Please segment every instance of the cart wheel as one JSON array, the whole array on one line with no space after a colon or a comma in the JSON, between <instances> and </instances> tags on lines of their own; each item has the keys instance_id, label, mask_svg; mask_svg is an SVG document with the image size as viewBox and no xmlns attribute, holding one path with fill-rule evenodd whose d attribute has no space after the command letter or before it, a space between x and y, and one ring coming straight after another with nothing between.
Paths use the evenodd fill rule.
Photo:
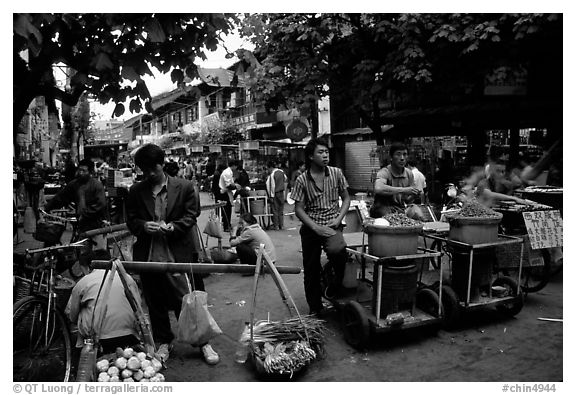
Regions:
<instances>
[{"instance_id":1,"label":"cart wheel","mask_svg":"<svg viewBox=\"0 0 576 395\"><path fill-rule=\"evenodd\" d=\"M517 288L518 290L518 285L516 281L509 277L498 277L493 283L492 286L501 286L506 287L507 291L505 296L513 296L518 297L514 300L504 304L497 305L496 309L501 312L511 316L515 316L517 314L522 310L524 301L523 294L518 295Z\"/></svg>"},{"instance_id":2,"label":"cart wheel","mask_svg":"<svg viewBox=\"0 0 576 395\"><path fill-rule=\"evenodd\" d=\"M363 349L369 341L370 333L368 318L364 309L357 301L348 301L343 305L342 312L342 320L344 336L347 343L357 349Z\"/></svg>"},{"instance_id":3,"label":"cart wheel","mask_svg":"<svg viewBox=\"0 0 576 395\"><path fill-rule=\"evenodd\" d=\"M450 329L455 328L460 320L461 313L461 309L458 297L454 291L451 287L447 285L442 285L442 298L443 318L443 322L446 329ZM439 295L439 283L435 283L432 289Z\"/></svg>"},{"instance_id":4,"label":"cart wheel","mask_svg":"<svg viewBox=\"0 0 576 395\"><path fill-rule=\"evenodd\" d=\"M419 290L416 295L416 307L426 313L436 318L438 317L438 313L439 305L440 301L437 293L431 289L425 288Z\"/></svg>"}]
</instances>

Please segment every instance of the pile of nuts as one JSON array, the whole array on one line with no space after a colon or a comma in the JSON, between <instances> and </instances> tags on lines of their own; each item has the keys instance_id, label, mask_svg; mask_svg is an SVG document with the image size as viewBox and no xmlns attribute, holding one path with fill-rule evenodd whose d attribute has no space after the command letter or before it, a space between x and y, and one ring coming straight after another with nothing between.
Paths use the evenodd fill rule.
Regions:
<instances>
[{"instance_id":1,"label":"pile of nuts","mask_svg":"<svg viewBox=\"0 0 576 395\"><path fill-rule=\"evenodd\" d=\"M472 199L463 204L462 208L456 215L456 217L473 217L477 218L490 217L498 217L500 214L480 203L476 199Z\"/></svg>"},{"instance_id":2,"label":"pile of nuts","mask_svg":"<svg viewBox=\"0 0 576 395\"><path fill-rule=\"evenodd\" d=\"M398 213L393 213L391 214L387 214L383 216L390 224L390 226L409 227L421 225L422 223L421 221L415 220L408 217L404 214Z\"/></svg>"}]
</instances>

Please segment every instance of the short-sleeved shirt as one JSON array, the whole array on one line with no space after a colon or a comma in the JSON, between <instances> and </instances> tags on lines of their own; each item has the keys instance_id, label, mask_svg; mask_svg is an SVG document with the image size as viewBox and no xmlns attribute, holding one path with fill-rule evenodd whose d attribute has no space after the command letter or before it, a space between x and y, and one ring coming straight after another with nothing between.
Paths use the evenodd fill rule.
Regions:
<instances>
[{"instance_id":1,"label":"short-sleeved shirt","mask_svg":"<svg viewBox=\"0 0 576 395\"><path fill-rule=\"evenodd\" d=\"M401 174L394 174L391 168L391 164L387 166L379 170L376 177L374 188L376 193L377 192L382 189L382 186L386 185L394 187L406 187L415 186L413 172L405 167L404 170ZM377 195L380 204L385 205L390 205L404 207L404 195L399 193L391 196L385 196Z\"/></svg>"},{"instance_id":2,"label":"short-sleeved shirt","mask_svg":"<svg viewBox=\"0 0 576 395\"><path fill-rule=\"evenodd\" d=\"M79 334L76 346L81 347L85 338L90 338L94 330L93 315L105 270L95 270L81 278L74 287L67 305L65 311L70 320L77 325ZM117 273L113 280L107 302L107 307L100 338L107 339L131 335L138 336L136 317L126 297L123 285ZM127 283L134 296L139 300L140 294L138 287L131 276L127 276Z\"/></svg>"},{"instance_id":3,"label":"short-sleeved shirt","mask_svg":"<svg viewBox=\"0 0 576 395\"><path fill-rule=\"evenodd\" d=\"M326 225L332 220L338 216L340 211L339 198L341 193L349 187L347 181L340 168L326 166L325 171L322 189L318 186L312 177L309 170L306 171L297 178L292 192L291 197L294 201L303 202L305 211L314 222L320 225Z\"/></svg>"},{"instance_id":4,"label":"short-sleeved shirt","mask_svg":"<svg viewBox=\"0 0 576 395\"><path fill-rule=\"evenodd\" d=\"M244 243L250 246L253 250L259 250L260 244L264 244L264 249L272 261L275 262L277 258L276 257L276 251L272 241L268 234L261 228L259 224L252 224L244 227L241 232L239 236L236 238L234 243L230 243L234 245Z\"/></svg>"},{"instance_id":5,"label":"short-sleeved shirt","mask_svg":"<svg viewBox=\"0 0 576 395\"><path fill-rule=\"evenodd\" d=\"M423 192L427 185L425 176L415 167L414 166L411 170L413 174L414 178L415 187L421 191L422 192Z\"/></svg>"}]
</instances>

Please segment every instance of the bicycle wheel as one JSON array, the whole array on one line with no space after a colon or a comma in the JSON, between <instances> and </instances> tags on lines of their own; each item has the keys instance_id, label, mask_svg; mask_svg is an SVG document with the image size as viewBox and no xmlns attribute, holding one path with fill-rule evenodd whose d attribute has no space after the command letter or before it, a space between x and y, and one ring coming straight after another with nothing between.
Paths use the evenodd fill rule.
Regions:
<instances>
[{"instance_id":1,"label":"bicycle wheel","mask_svg":"<svg viewBox=\"0 0 576 395\"><path fill-rule=\"evenodd\" d=\"M523 292L528 293L538 292L544 288L549 282L551 275L551 265L549 256L545 251L542 253L543 265L539 266L528 266L522 268L521 283L520 285Z\"/></svg>"},{"instance_id":2,"label":"bicycle wheel","mask_svg":"<svg viewBox=\"0 0 576 395\"><path fill-rule=\"evenodd\" d=\"M43 297L31 296L19 300L13 307L13 381L24 382L65 382L70 379L72 352L71 338L66 319L63 314L58 308L48 311L48 299Z\"/></svg>"}]
</instances>

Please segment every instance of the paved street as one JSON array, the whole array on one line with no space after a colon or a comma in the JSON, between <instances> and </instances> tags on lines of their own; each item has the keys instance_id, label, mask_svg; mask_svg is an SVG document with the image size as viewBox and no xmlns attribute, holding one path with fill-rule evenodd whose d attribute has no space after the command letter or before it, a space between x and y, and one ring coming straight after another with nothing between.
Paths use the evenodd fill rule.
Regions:
<instances>
[{"instance_id":1,"label":"paved street","mask_svg":"<svg viewBox=\"0 0 576 395\"><path fill-rule=\"evenodd\" d=\"M326 354L324 359L313 364L299 381L371 381L444 382L448 381L485 382L496 381L519 382L557 382L563 380L563 323L542 321L538 317L563 318L563 279L561 273L540 292L528 295L523 310L514 318L503 317L492 308L477 311L466 316L464 325L450 332L431 328L412 333L406 332L374 337L369 348L364 352L357 351L344 342L337 311L331 310L326 318L329 331L326 341ZM236 274L212 274L205 279L211 311L225 334L212 341L222 360L217 366L209 366L204 363L199 349L178 343L172 353L166 373L167 381L232 382L257 381L250 364L240 365L234 361L235 345L228 338L237 338L244 321L248 318L253 279ZM298 231L300 221L287 215L285 230L269 232L277 248L279 265L301 267L300 243ZM267 275L260 284L257 300L256 318L283 319L288 314L271 278ZM304 296L302 274L283 276L299 310L304 313L308 311ZM25 235L25 242L14 248L19 250L33 245L29 235ZM204 211L198 221L202 230L209 213ZM211 203L209 197L202 193L202 205ZM208 248L216 245L216 239L208 239Z\"/></svg>"}]
</instances>

